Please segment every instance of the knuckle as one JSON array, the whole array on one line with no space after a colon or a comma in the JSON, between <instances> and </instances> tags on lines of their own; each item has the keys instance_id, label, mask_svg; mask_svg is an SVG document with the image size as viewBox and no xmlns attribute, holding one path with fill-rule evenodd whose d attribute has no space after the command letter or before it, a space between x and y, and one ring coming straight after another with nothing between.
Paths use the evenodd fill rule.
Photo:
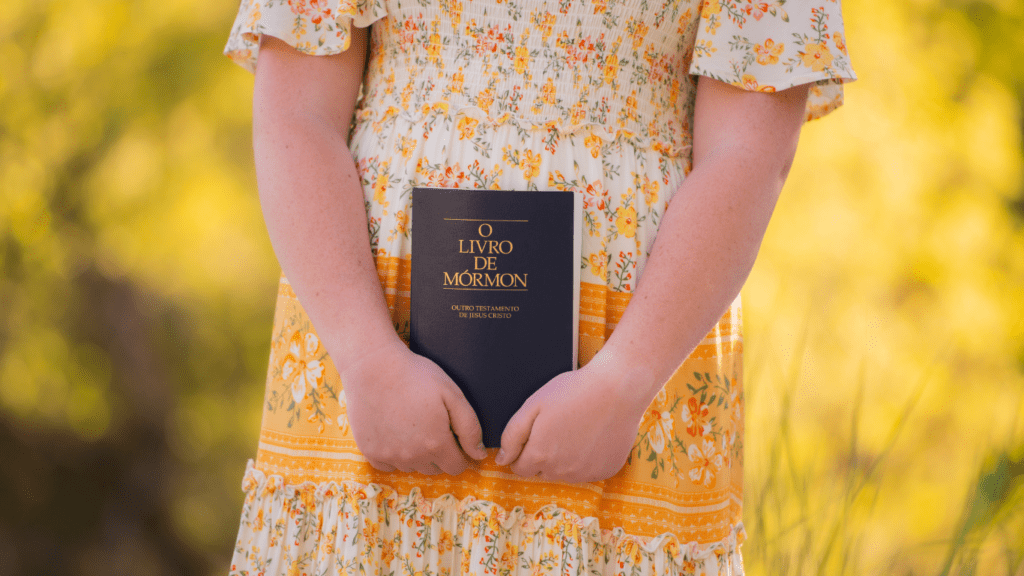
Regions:
<instances>
[{"instance_id":1,"label":"knuckle","mask_svg":"<svg viewBox=\"0 0 1024 576\"><path fill-rule=\"evenodd\" d=\"M365 458L371 461L386 462L390 460L390 455L386 453L386 451L373 447L367 447L361 450L361 451Z\"/></svg>"},{"instance_id":2,"label":"knuckle","mask_svg":"<svg viewBox=\"0 0 1024 576\"><path fill-rule=\"evenodd\" d=\"M563 468L557 468L554 472L554 476L563 479L575 477L579 477L579 469L573 468L561 467Z\"/></svg>"}]
</instances>

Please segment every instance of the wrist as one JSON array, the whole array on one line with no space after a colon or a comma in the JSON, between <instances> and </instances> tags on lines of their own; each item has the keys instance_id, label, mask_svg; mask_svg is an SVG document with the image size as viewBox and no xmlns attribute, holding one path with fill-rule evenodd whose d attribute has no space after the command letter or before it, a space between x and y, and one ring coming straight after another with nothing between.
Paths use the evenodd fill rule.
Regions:
<instances>
[{"instance_id":1,"label":"wrist","mask_svg":"<svg viewBox=\"0 0 1024 576\"><path fill-rule=\"evenodd\" d=\"M641 412L645 410L657 395L665 383L659 377L658 372L648 358L638 354L631 354L607 342L588 363L586 367L606 375L610 393L619 397L624 402L636 406Z\"/></svg>"},{"instance_id":2,"label":"wrist","mask_svg":"<svg viewBox=\"0 0 1024 576\"><path fill-rule=\"evenodd\" d=\"M354 334L336 335L328 344L328 350L331 354L336 368L344 382L346 371L364 362L391 362L395 356L408 352L408 348L391 325L377 330L363 329ZM337 351L336 358L333 351Z\"/></svg>"}]
</instances>

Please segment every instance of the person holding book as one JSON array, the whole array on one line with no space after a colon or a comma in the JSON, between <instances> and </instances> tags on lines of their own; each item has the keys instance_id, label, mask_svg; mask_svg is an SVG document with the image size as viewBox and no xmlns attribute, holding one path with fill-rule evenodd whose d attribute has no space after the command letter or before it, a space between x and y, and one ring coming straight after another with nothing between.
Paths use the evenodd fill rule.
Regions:
<instances>
[{"instance_id":1,"label":"person holding book","mask_svg":"<svg viewBox=\"0 0 1024 576\"><path fill-rule=\"evenodd\" d=\"M842 105L842 83L854 80L838 0L754 3L749 0L442 0L243 0L224 52L254 74L253 135L259 193L272 243L282 266L258 453L248 464L241 484L246 495L230 574L574 574L741 574L743 425L740 288L748 275L794 156L801 125ZM413 187L573 191L584 204L579 315L579 368L556 376L526 400L503 431L500 449L483 448L479 419L457 385L437 364L408 350Z\"/></svg>"}]
</instances>

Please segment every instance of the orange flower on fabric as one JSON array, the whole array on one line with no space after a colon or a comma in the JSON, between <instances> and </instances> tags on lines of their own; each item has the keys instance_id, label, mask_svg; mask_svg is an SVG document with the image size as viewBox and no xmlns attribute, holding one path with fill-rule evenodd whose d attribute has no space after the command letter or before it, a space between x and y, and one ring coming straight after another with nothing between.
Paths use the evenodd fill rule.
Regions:
<instances>
[{"instance_id":1,"label":"orange flower on fabric","mask_svg":"<svg viewBox=\"0 0 1024 576\"><path fill-rule=\"evenodd\" d=\"M555 104L556 100L555 96L557 91L552 78L548 78L547 82L541 87L541 93L543 102L550 104Z\"/></svg>"},{"instance_id":2,"label":"orange flower on fabric","mask_svg":"<svg viewBox=\"0 0 1024 576\"><path fill-rule=\"evenodd\" d=\"M753 49L757 55L757 63L764 65L775 64L779 61L779 57L784 50L784 43L776 44L770 37L761 44L756 44Z\"/></svg>"},{"instance_id":3,"label":"orange flower on fabric","mask_svg":"<svg viewBox=\"0 0 1024 576\"><path fill-rule=\"evenodd\" d=\"M541 30L543 42L547 42L552 33L554 25L556 21L556 15L547 12L538 15L535 20L537 28Z\"/></svg>"},{"instance_id":4,"label":"orange flower on fabric","mask_svg":"<svg viewBox=\"0 0 1024 576\"><path fill-rule=\"evenodd\" d=\"M669 412L655 409L650 409L645 414L643 426L647 428L648 440L653 450L657 453L662 453L665 449L667 444L671 442L672 437L672 420Z\"/></svg>"},{"instance_id":5,"label":"orange flower on fabric","mask_svg":"<svg viewBox=\"0 0 1024 576\"><path fill-rule=\"evenodd\" d=\"M707 419L709 414L709 405L699 402L696 397L691 397L686 405L683 409L682 414L687 433L693 436L702 436L708 431L703 428L708 425Z\"/></svg>"},{"instance_id":6,"label":"orange flower on fabric","mask_svg":"<svg viewBox=\"0 0 1024 576\"><path fill-rule=\"evenodd\" d=\"M460 22L461 18L461 14L463 9L463 4L458 0L452 0L449 4L449 15L451 22L453 26L458 26Z\"/></svg>"},{"instance_id":7,"label":"orange flower on fabric","mask_svg":"<svg viewBox=\"0 0 1024 576\"><path fill-rule=\"evenodd\" d=\"M591 133L584 140L584 145L589 149L590 153L593 158L598 158L603 143L601 138L595 134Z\"/></svg>"},{"instance_id":8,"label":"orange flower on fabric","mask_svg":"<svg viewBox=\"0 0 1024 576\"><path fill-rule=\"evenodd\" d=\"M477 97L476 106L484 110L485 112L489 110L490 107L493 102L493 94L488 90L484 90L479 93Z\"/></svg>"},{"instance_id":9,"label":"orange flower on fabric","mask_svg":"<svg viewBox=\"0 0 1024 576\"><path fill-rule=\"evenodd\" d=\"M461 93L463 88L464 82L464 75L461 68L453 74L451 81L449 85L449 89L454 93Z\"/></svg>"},{"instance_id":10,"label":"orange flower on fabric","mask_svg":"<svg viewBox=\"0 0 1024 576\"><path fill-rule=\"evenodd\" d=\"M839 51L846 54L846 48L844 38L842 33L837 31L833 33L833 39L834 43Z\"/></svg>"},{"instance_id":11,"label":"orange flower on fabric","mask_svg":"<svg viewBox=\"0 0 1024 576\"><path fill-rule=\"evenodd\" d=\"M406 159L410 158L414 150L417 143L417 140L413 138L407 138L404 136L400 136L399 151L403 158Z\"/></svg>"},{"instance_id":12,"label":"orange flower on fabric","mask_svg":"<svg viewBox=\"0 0 1024 576\"><path fill-rule=\"evenodd\" d=\"M540 154L527 149L523 152L522 156L521 165L523 169L524 178L528 180L538 175L541 159Z\"/></svg>"},{"instance_id":13,"label":"orange flower on fabric","mask_svg":"<svg viewBox=\"0 0 1024 576\"><path fill-rule=\"evenodd\" d=\"M814 71L819 72L823 71L830 66L833 60L833 56L824 43L813 43L805 45L805 50L798 53L802 60L804 65L811 68Z\"/></svg>"},{"instance_id":14,"label":"orange flower on fabric","mask_svg":"<svg viewBox=\"0 0 1024 576\"><path fill-rule=\"evenodd\" d=\"M595 207L599 210L605 210L605 197L607 192L602 182L599 180L589 184L584 190L584 208L588 208Z\"/></svg>"},{"instance_id":15,"label":"orange flower on fabric","mask_svg":"<svg viewBox=\"0 0 1024 576\"><path fill-rule=\"evenodd\" d=\"M475 130L479 122L477 119L467 116L463 116L459 121L457 125L457 129L459 132L459 139L464 139L471 138L475 135Z\"/></svg>"},{"instance_id":16,"label":"orange flower on fabric","mask_svg":"<svg viewBox=\"0 0 1024 576\"><path fill-rule=\"evenodd\" d=\"M406 234L408 230L409 218L406 212L402 210L398 210L395 216L396 218L396 232L402 234Z\"/></svg>"},{"instance_id":17,"label":"orange flower on fabric","mask_svg":"<svg viewBox=\"0 0 1024 576\"><path fill-rule=\"evenodd\" d=\"M631 206L627 208L619 210L615 222L616 227L623 236L630 238L634 237L637 229L637 214L635 209Z\"/></svg>"},{"instance_id":18,"label":"orange flower on fabric","mask_svg":"<svg viewBox=\"0 0 1024 576\"><path fill-rule=\"evenodd\" d=\"M523 75L531 59L529 49L524 46L520 46L515 49L515 55L513 61L513 67L517 74Z\"/></svg>"},{"instance_id":19,"label":"orange flower on fabric","mask_svg":"<svg viewBox=\"0 0 1024 576\"><path fill-rule=\"evenodd\" d=\"M428 60L436 65L440 65L441 62L440 57L440 53L442 48L441 39L438 33L434 33L430 35L426 48Z\"/></svg>"},{"instance_id":20,"label":"orange flower on fabric","mask_svg":"<svg viewBox=\"0 0 1024 576\"><path fill-rule=\"evenodd\" d=\"M386 199L385 195L388 185L388 178L387 174L388 162L383 162L380 167L378 174L373 183L374 201L383 206L386 207L390 204Z\"/></svg>"},{"instance_id":21,"label":"orange flower on fabric","mask_svg":"<svg viewBox=\"0 0 1024 576\"><path fill-rule=\"evenodd\" d=\"M605 277L606 269L607 254L603 251L596 254L591 254L589 258L589 262L591 266L591 272L596 276L603 279Z\"/></svg>"},{"instance_id":22,"label":"orange flower on fabric","mask_svg":"<svg viewBox=\"0 0 1024 576\"><path fill-rule=\"evenodd\" d=\"M303 333L297 330L289 340L288 353L282 362L282 378L290 384L293 398L297 404L305 398L308 388L316 389L323 376L324 366L316 356L319 349L319 341L316 335L311 332Z\"/></svg>"},{"instance_id":23,"label":"orange flower on fabric","mask_svg":"<svg viewBox=\"0 0 1024 576\"><path fill-rule=\"evenodd\" d=\"M704 18L708 18L713 15L721 13L721 7L720 0L704 0L701 9L701 16Z\"/></svg>"},{"instance_id":24,"label":"orange flower on fabric","mask_svg":"<svg viewBox=\"0 0 1024 576\"><path fill-rule=\"evenodd\" d=\"M723 457L717 445L710 438L704 437L699 448L696 443L690 445L687 451L688 458L694 465L690 470L688 475L691 482L710 488L715 485L717 478L716 474L724 465Z\"/></svg>"},{"instance_id":25,"label":"orange flower on fabric","mask_svg":"<svg viewBox=\"0 0 1024 576\"><path fill-rule=\"evenodd\" d=\"M641 189L645 200L645 204L649 207L658 201L658 193L660 189L660 183L656 180L651 180L648 176L644 175L643 178L643 183Z\"/></svg>"},{"instance_id":26,"label":"orange flower on fabric","mask_svg":"<svg viewBox=\"0 0 1024 576\"><path fill-rule=\"evenodd\" d=\"M741 79L741 82L734 82L733 84L746 90L770 93L774 93L776 90L774 86L766 85L759 85L755 76L748 74L744 74Z\"/></svg>"},{"instance_id":27,"label":"orange flower on fabric","mask_svg":"<svg viewBox=\"0 0 1024 576\"><path fill-rule=\"evenodd\" d=\"M618 56L614 54L607 59L604 68L604 82L607 84L612 84L616 79L619 67L618 64Z\"/></svg>"},{"instance_id":28,"label":"orange flower on fabric","mask_svg":"<svg viewBox=\"0 0 1024 576\"><path fill-rule=\"evenodd\" d=\"M578 125L586 119L586 109L581 102L575 103L570 110L570 119L573 126Z\"/></svg>"}]
</instances>

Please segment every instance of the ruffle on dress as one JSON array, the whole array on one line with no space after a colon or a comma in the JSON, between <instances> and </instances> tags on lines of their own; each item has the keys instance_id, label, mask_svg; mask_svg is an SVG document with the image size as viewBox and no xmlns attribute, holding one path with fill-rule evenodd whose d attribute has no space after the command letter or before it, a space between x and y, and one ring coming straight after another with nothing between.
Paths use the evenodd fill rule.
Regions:
<instances>
[{"instance_id":1,"label":"ruffle on dress","mask_svg":"<svg viewBox=\"0 0 1024 576\"><path fill-rule=\"evenodd\" d=\"M300 52L312 55L329 55L341 53L349 48L351 37L351 24L363 29L388 14L382 0L242 0L223 53L250 72L255 72L261 35L267 34L283 40Z\"/></svg>"},{"instance_id":2,"label":"ruffle on dress","mask_svg":"<svg viewBox=\"0 0 1024 576\"><path fill-rule=\"evenodd\" d=\"M748 0L703 0L690 73L708 76L749 91L774 92L812 82L805 110L805 120L819 119L843 104L844 97L843 84L858 79L852 68L846 44L843 18L840 2L753 3Z\"/></svg>"},{"instance_id":3,"label":"ruffle on dress","mask_svg":"<svg viewBox=\"0 0 1024 576\"><path fill-rule=\"evenodd\" d=\"M450 494L426 500L416 486L404 497L388 486L374 483L340 482L285 484L282 475L264 475L249 459L242 484L246 497L242 512L240 533L230 572L232 576L260 574L302 574L358 576L396 574L435 574L439 576L500 574L504 576L736 576L744 574L739 547L746 535L740 523L727 538L711 544L685 543L669 532L650 538L628 534L620 527L602 530L596 517L583 518L553 502L528 515L520 505L508 511L494 502L468 496L460 501ZM261 550L279 548L280 553L264 559Z\"/></svg>"}]
</instances>

